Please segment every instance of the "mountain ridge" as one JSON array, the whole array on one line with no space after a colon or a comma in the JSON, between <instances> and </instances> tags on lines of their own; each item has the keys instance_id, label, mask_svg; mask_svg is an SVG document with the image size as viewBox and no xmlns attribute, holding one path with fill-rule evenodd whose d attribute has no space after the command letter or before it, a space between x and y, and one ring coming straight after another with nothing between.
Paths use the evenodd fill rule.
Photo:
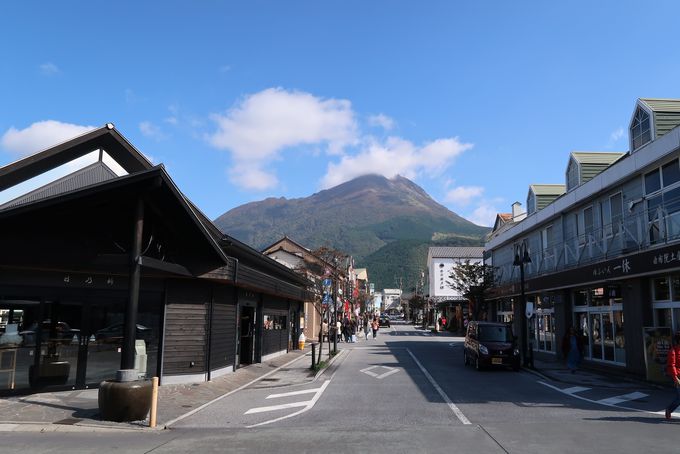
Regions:
<instances>
[{"instance_id":1,"label":"mountain ridge","mask_svg":"<svg viewBox=\"0 0 680 454\"><path fill-rule=\"evenodd\" d=\"M353 255L358 266L364 265L369 268L369 281L376 282L377 288L393 286L389 274L402 273L405 265L426 268L425 258L420 259L424 245L481 245L483 236L490 230L470 222L432 199L425 190L407 178L400 176L390 179L380 175L371 174L359 177L331 188L325 189L306 197L292 199L270 197L261 201L251 202L229 210L216 219L215 223L222 231L259 250L271 244L285 235L311 249L324 245L331 246ZM414 260L412 250L418 249L419 264L405 263L381 264L378 268L385 270L372 276L371 266L381 255L379 251L388 246L390 261ZM444 234L446 242L434 242L434 236ZM403 242L404 251L400 249L399 242Z\"/></svg>"}]
</instances>

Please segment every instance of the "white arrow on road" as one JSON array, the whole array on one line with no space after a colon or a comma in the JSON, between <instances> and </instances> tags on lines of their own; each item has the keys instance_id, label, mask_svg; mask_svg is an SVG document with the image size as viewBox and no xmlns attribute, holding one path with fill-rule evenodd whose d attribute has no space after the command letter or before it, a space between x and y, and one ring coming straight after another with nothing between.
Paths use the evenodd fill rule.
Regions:
<instances>
[{"instance_id":1,"label":"white arrow on road","mask_svg":"<svg viewBox=\"0 0 680 454\"><path fill-rule=\"evenodd\" d=\"M276 394L268 396L266 399L286 397L309 393L315 393L311 400L265 407L259 407L248 410L243 414L254 414L285 409L299 407L305 407L300 410L288 415L271 420L252 425L246 427L251 428L268 424L295 416L307 411L313 407L316 403L330 382L330 380L326 380L323 385L319 388L301 391L298 391L287 393Z\"/></svg>"}]
</instances>

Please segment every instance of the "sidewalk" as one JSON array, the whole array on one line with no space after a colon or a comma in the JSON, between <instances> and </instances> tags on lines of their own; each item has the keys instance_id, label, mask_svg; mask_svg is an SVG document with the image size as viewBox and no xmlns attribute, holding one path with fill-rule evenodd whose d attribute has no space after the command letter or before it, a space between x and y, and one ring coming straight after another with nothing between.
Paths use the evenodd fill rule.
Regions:
<instances>
[{"instance_id":1,"label":"sidewalk","mask_svg":"<svg viewBox=\"0 0 680 454\"><path fill-rule=\"evenodd\" d=\"M549 361L534 359L534 369L526 368L522 369L540 377L559 382L578 386L617 389L665 389L664 386L638 379L634 377L615 374L602 371L589 369L586 364L578 369L573 373L569 370L564 362L559 360Z\"/></svg>"},{"instance_id":2,"label":"sidewalk","mask_svg":"<svg viewBox=\"0 0 680 454\"><path fill-rule=\"evenodd\" d=\"M168 424L190 413L196 412L204 405L249 385L264 387L284 386L303 383L314 380L316 374L310 370L311 362L311 346L307 345L303 351L295 350L266 362L247 366L209 382L190 384L160 386L159 393L157 419L157 429L162 429ZM104 421L99 418L97 389L80 390L40 393L24 396L0 398L0 413L4 416L0 423L0 431L29 431L48 432L120 430L154 430L148 428L148 420L123 423ZM327 359L327 352L324 348L324 359Z\"/></svg>"}]
</instances>

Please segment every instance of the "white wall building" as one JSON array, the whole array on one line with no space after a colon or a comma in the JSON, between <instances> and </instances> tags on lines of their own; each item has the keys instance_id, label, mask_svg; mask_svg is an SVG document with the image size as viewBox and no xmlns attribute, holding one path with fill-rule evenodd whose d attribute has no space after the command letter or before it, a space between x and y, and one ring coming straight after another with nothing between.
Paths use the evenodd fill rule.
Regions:
<instances>
[{"instance_id":1,"label":"white wall building","mask_svg":"<svg viewBox=\"0 0 680 454\"><path fill-rule=\"evenodd\" d=\"M402 289L383 289L382 294L382 300L383 304L382 307L382 311L391 310L397 310L401 311L401 299Z\"/></svg>"},{"instance_id":2,"label":"white wall building","mask_svg":"<svg viewBox=\"0 0 680 454\"><path fill-rule=\"evenodd\" d=\"M463 299L459 292L455 290L449 285L451 273L456 265L468 261L471 263L482 263L484 247L431 247L428 251L428 260L429 294L434 301L459 300Z\"/></svg>"}]
</instances>

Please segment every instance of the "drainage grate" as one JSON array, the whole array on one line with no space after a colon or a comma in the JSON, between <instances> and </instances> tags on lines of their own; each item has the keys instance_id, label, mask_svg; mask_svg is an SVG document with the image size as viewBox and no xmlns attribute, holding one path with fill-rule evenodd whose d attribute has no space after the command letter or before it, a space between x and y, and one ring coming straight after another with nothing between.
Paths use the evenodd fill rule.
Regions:
<instances>
[{"instance_id":1,"label":"drainage grate","mask_svg":"<svg viewBox=\"0 0 680 454\"><path fill-rule=\"evenodd\" d=\"M281 379L277 378L264 378L260 380L263 381L269 381L271 382L278 381Z\"/></svg>"},{"instance_id":2,"label":"drainage grate","mask_svg":"<svg viewBox=\"0 0 680 454\"><path fill-rule=\"evenodd\" d=\"M74 418L67 418L55 422L52 424L67 425L73 425L77 423L82 421L82 419Z\"/></svg>"}]
</instances>

